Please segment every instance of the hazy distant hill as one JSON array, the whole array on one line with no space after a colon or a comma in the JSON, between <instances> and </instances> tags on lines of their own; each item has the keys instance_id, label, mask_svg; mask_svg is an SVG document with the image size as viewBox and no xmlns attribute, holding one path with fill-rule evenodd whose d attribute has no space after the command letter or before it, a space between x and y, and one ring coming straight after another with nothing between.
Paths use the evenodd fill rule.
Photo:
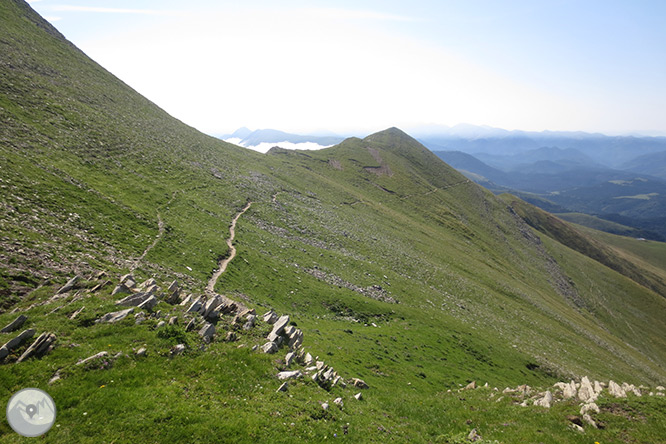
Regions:
<instances>
[{"instance_id":1,"label":"hazy distant hill","mask_svg":"<svg viewBox=\"0 0 666 444\"><path fill-rule=\"evenodd\" d=\"M252 131L246 128L242 128L229 135L224 135L219 138L226 140L241 139L237 142L242 146L249 147L259 145L263 143L271 143L288 142L296 144L304 143L308 142L317 144L323 146L330 146L340 142L345 138L338 136L326 136L304 135L294 134L272 129L261 129Z\"/></svg>"},{"instance_id":2,"label":"hazy distant hill","mask_svg":"<svg viewBox=\"0 0 666 444\"><path fill-rule=\"evenodd\" d=\"M666 151L662 151L656 153L639 156L625 163L621 167L621 169L638 173L645 174L666 179Z\"/></svg>"},{"instance_id":3,"label":"hazy distant hill","mask_svg":"<svg viewBox=\"0 0 666 444\"><path fill-rule=\"evenodd\" d=\"M482 153L499 156L513 156L532 150L538 150L545 147L552 147L564 150L576 150L598 163L614 169L639 156L666 150L666 137L610 136L580 132L562 132L546 131L542 132L508 131L491 128L466 125L463 130L456 130L456 127L414 133L418 139L433 151L462 151L469 154Z\"/></svg>"},{"instance_id":4,"label":"hazy distant hill","mask_svg":"<svg viewBox=\"0 0 666 444\"><path fill-rule=\"evenodd\" d=\"M549 211L586 213L641 230L642 234L653 239L666 239L666 184L663 180L666 173L666 157L663 151L642 155L638 153L659 149L665 138L611 137L581 133L533 133L492 131L477 127L477 134L467 127L464 132L454 133L455 140L447 134L438 140L448 139L452 146L487 150L473 155L454 151L434 151L438 156L463 172L470 178L496 192L511 190L536 205ZM561 144L533 149L526 149L531 144L537 144L545 141ZM634 159L620 165L619 159ZM614 169L611 164L619 164Z\"/></svg>"}]
</instances>

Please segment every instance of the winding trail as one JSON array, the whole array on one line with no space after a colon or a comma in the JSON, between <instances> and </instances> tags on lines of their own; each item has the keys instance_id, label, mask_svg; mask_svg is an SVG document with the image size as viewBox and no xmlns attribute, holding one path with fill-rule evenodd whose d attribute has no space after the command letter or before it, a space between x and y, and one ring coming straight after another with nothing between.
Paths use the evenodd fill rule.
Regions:
<instances>
[{"instance_id":1,"label":"winding trail","mask_svg":"<svg viewBox=\"0 0 666 444\"><path fill-rule=\"evenodd\" d=\"M130 269L133 273L138 267L141 261L143 261L149 251L153 249L162 238L164 234L165 229L165 225L159 210L157 210L158 228L158 233L152 243L148 245L139 258L136 259L133 265ZM177 192L173 192L173 193L169 201L164 205L165 207L171 204L175 197Z\"/></svg>"},{"instance_id":2,"label":"winding trail","mask_svg":"<svg viewBox=\"0 0 666 444\"><path fill-rule=\"evenodd\" d=\"M205 292L209 295L215 295L214 288L218 279L225 271L229 263L233 260L236 255L236 249L233 245L233 241L235 237L235 230L236 224L241 215L242 215L249 209L252 204L251 200L246 205L232 220L230 227L230 237L226 240L230 253L227 257L220 261L218 269L213 274L206 287Z\"/></svg>"}]
</instances>

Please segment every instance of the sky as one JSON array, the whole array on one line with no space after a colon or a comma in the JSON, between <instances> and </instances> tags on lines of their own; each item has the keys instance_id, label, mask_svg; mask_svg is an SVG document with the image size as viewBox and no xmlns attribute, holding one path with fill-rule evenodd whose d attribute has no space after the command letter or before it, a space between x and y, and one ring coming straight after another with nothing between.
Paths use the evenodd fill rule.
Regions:
<instances>
[{"instance_id":1,"label":"sky","mask_svg":"<svg viewBox=\"0 0 666 444\"><path fill-rule=\"evenodd\" d=\"M408 130L426 125L454 125L463 123L529 131L555 130L666 135L666 2L661 0L409 0L230 1L216 0L31 0L30 5L98 63L178 119L208 134L225 135L243 126L253 129L272 128L301 134L326 131L342 134L366 134L393 126Z\"/></svg>"}]
</instances>

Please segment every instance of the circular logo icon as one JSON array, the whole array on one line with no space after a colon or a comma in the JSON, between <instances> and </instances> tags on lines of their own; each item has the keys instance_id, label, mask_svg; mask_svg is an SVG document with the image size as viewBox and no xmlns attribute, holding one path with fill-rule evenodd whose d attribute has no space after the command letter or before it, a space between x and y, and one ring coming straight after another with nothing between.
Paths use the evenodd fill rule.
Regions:
<instances>
[{"instance_id":1,"label":"circular logo icon","mask_svg":"<svg viewBox=\"0 0 666 444\"><path fill-rule=\"evenodd\" d=\"M44 434L51 428L55 421L56 415L56 408L53 400L47 393L42 390L34 388L25 388L14 394L7 404L6 416L9 423L13 430L19 434L26 437L36 437Z\"/></svg>"}]
</instances>

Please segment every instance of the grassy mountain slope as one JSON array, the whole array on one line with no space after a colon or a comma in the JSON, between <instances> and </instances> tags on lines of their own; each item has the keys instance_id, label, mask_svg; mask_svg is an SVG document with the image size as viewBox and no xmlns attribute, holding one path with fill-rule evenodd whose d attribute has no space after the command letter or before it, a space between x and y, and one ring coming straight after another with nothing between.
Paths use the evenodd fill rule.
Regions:
<instances>
[{"instance_id":1,"label":"grassy mountain slope","mask_svg":"<svg viewBox=\"0 0 666 444\"><path fill-rule=\"evenodd\" d=\"M550 411L519 407L513 394L491 399L491 388L460 393L456 389L474 379L500 388L522 384L547 387L559 379L586 376L654 385L666 382L666 298L632 279L565 245L552 233L538 234L502 200L466 179L409 136L394 128L319 151L272 150L265 156L210 138L175 120L88 59L21 1L0 2L0 194L1 325L16 318L15 307L29 316L26 327L57 334L57 347L43 358L16 363L21 347L0 364L1 399L26 386L45 388L58 406L58 425L45 436L51 442L149 441L162 442L319 442L336 437L347 442L455 442L476 427L487 440L526 442L549 437L554 442L608 441L626 435L636 439L654 438L666 430L659 398L607 400L600 418L609 426L577 435L567 427L566 415L579 411L576 401L563 402ZM179 325L158 328L155 317L137 325L131 319L112 325L94 323L101 315L117 309L110 285L88 292L97 283L131 271L140 280L155 277L163 288L176 277L188 292L201 293L226 248L230 220L249 200L253 204L236 224L236 256L218 282L215 290L262 312L271 308L287 314L305 334L305 348L347 377L361 377L371 386L357 403L350 388L327 391L307 379L292 384L288 393L275 393L282 356L250 351L253 345L263 344L271 326L261 323L252 331L235 328L227 316L218 323L216 340L205 345L195 332L185 332L182 309L161 301L155 309L181 318ZM77 288L81 296L51 297L76 272L83 277ZM78 367L75 362L101 351L123 356ZM0 442L19 442L5 421L0 423ZM324 411L319 403L343 396L345 406ZM639 411L645 422L627 420L616 412ZM183 356L168 357L176 342L189 346ZM226 330L235 330L240 340L230 343L223 341ZM133 350L144 345L149 350L146 359L134 357ZM76 319L69 318L80 307L86 307ZM61 379L47 383L60 368ZM14 336L2 333L2 343Z\"/></svg>"}]
</instances>

